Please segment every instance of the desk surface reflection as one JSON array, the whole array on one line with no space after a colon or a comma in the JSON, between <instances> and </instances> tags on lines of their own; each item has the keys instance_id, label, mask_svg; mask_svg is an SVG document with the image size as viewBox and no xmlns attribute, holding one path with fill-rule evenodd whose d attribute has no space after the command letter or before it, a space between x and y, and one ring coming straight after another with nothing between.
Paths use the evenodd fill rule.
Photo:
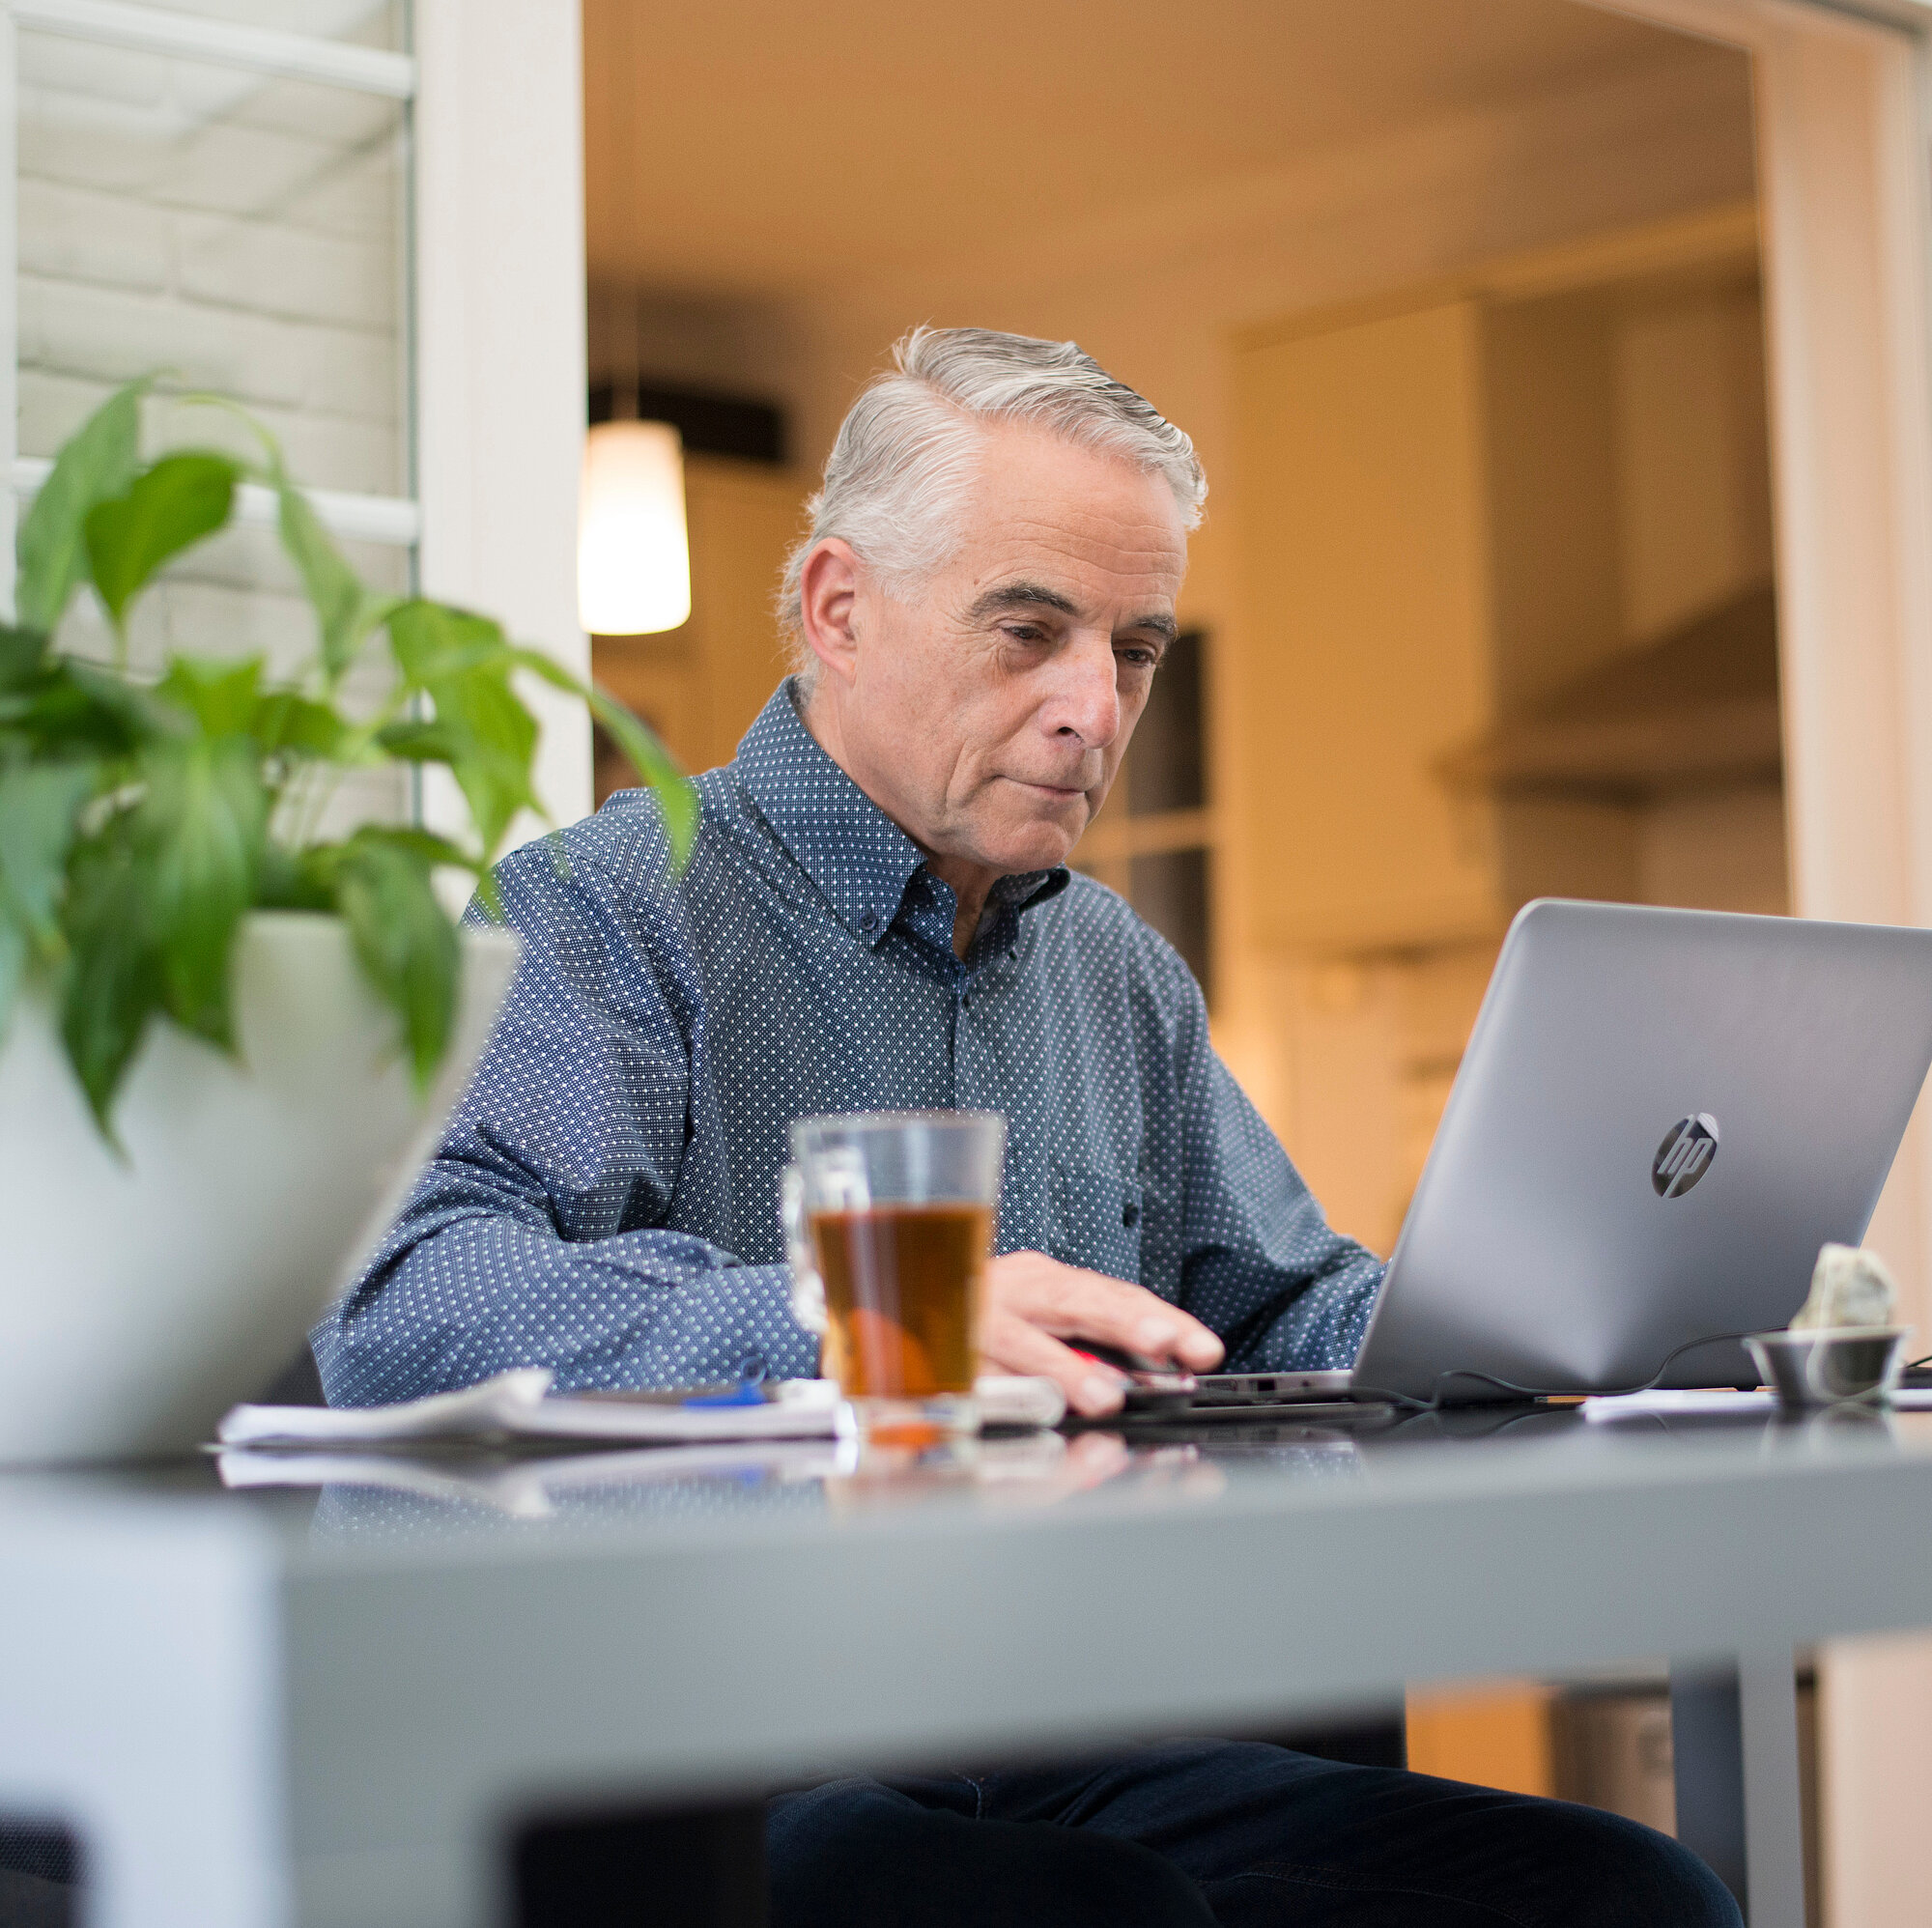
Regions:
<instances>
[{"instance_id":1,"label":"desk surface reflection","mask_svg":"<svg viewBox=\"0 0 1932 1928\"><path fill-rule=\"evenodd\" d=\"M1177 1435L1096 1432L987 1440L954 1457L856 1460L834 1444L552 1454L236 1456L164 1468L0 1475L0 1588L12 1650L37 1664L0 1670L0 1809L72 1815L103 1849L100 1918L332 1924L401 1918L432 1928L493 1918L491 1849L507 1819L554 1799L680 1804L788 1782L831 1761L869 1771L1103 1748L1154 1733L1270 1731L1389 1700L1406 1680L1573 1672L1648 1657L1722 1667L1756 1655L1788 1708L1794 1645L1932 1620L1932 1416L1586 1424L1575 1410L1489 1408L1346 1426L1280 1420Z\"/></svg>"}]
</instances>

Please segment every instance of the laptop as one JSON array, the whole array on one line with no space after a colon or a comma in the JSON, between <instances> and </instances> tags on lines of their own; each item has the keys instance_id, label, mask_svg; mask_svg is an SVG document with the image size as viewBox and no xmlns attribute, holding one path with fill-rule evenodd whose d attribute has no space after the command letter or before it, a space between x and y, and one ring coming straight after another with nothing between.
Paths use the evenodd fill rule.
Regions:
<instances>
[{"instance_id":1,"label":"laptop","mask_svg":"<svg viewBox=\"0 0 1932 1928\"><path fill-rule=\"evenodd\" d=\"M1352 1371L1207 1375L1166 1406L1192 1415L1341 1400L1441 1405L1662 1387L1757 1384L1737 1335L1785 1325L1804 1299L1820 1244L1861 1242L1932 1061L1932 930L1564 900L1537 900L1512 922Z\"/></svg>"}]
</instances>

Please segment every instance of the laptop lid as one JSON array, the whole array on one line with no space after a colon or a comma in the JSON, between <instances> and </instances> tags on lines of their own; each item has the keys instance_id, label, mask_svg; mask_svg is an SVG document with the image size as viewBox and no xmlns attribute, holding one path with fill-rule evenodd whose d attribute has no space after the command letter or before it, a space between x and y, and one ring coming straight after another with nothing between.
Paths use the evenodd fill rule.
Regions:
<instances>
[{"instance_id":1,"label":"laptop lid","mask_svg":"<svg viewBox=\"0 0 1932 1928\"><path fill-rule=\"evenodd\" d=\"M1662 1385L1755 1384L1756 1375L1734 1341L1671 1353L1700 1338L1783 1326L1804 1299L1820 1243L1861 1239L1932 1058L1932 930L1547 899L1528 905L1511 924L1353 1372L1354 1388L1454 1403L1511 1396L1498 1383L1555 1393L1637 1387L1662 1369Z\"/></svg>"}]
</instances>

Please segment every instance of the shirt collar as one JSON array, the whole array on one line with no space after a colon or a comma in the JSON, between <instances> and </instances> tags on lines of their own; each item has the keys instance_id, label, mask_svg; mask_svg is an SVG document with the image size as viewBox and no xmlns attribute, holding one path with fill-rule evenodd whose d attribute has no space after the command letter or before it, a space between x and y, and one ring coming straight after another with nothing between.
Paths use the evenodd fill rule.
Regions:
<instances>
[{"instance_id":1,"label":"shirt collar","mask_svg":"<svg viewBox=\"0 0 1932 1928\"><path fill-rule=\"evenodd\" d=\"M919 848L818 745L799 715L794 678L786 678L737 747L737 780L767 824L829 902L840 921L861 941L876 947L897 915L909 885L924 865ZM1001 878L994 888L994 902L1018 910L1045 900L1065 887L1069 873L1062 867Z\"/></svg>"}]
</instances>

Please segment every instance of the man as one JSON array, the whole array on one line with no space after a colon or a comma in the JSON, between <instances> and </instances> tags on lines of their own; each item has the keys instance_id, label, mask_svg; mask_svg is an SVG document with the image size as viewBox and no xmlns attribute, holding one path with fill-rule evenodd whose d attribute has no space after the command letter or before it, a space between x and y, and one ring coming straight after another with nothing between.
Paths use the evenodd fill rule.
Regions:
<instances>
[{"instance_id":1,"label":"man","mask_svg":"<svg viewBox=\"0 0 1932 1928\"><path fill-rule=\"evenodd\" d=\"M812 1371L816 1342L790 1318L775 1200L789 1120L812 1113L923 1107L997 1109L1009 1120L1009 1156L980 1343L992 1366L1054 1376L1084 1414L1116 1410L1121 1384L1064 1342L1095 1338L1199 1369L1343 1367L1355 1353L1381 1271L1373 1256L1335 1233L1209 1047L1202 996L1176 954L1109 892L1063 865L1108 792L1167 645L1205 483L1188 439L1074 347L980 331L917 329L843 423L781 596L800 672L776 694L728 766L698 779L703 822L689 868L672 878L656 802L633 791L567 834L568 868L538 848L505 861L499 886L527 951L502 1022L437 1156L360 1285L314 1338L329 1398L353 1404L457 1386L509 1366L550 1365L563 1387L643 1385ZM1213 1742L1083 1768L894 1783L838 1781L774 1801L770 1829L777 1923L1734 1923L1737 1912L1707 1869L1659 1835L1586 1810Z\"/></svg>"}]
</instances>

